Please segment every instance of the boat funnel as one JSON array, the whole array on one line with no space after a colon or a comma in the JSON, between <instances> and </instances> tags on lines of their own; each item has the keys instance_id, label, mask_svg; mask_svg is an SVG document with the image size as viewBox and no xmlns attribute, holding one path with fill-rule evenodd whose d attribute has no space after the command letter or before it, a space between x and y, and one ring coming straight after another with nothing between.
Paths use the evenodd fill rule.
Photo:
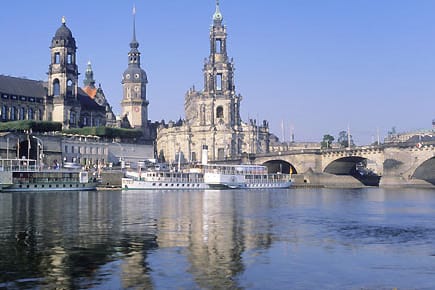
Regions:
<instances>
[{"instance_id":1,"label":"boat funnel","mask_svg":"<svg viewBox=\"0 0 435 290\"><path fill-rule=\"evenodd\" d=\"M202 148L202 152L201 161L202 165L207 165L208 163L208 147L207 145L203 145Z\"/></svg>"}]
</instances>

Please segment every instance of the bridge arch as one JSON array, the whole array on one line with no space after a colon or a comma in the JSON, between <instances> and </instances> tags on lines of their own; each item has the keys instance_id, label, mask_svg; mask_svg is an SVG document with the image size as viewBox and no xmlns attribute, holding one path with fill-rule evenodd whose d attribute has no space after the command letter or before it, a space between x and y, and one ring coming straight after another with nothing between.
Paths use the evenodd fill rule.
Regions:
<instances>
[{"instance_id":1,"label":"bridge arch","mask_svg":"<svg viewBox=\"0 0 435 290\"><path fill-rule=\"evenodd\" d=\"M324 172L327 173L338 175L353 175L358 164L360 163L364 163L367 159L359 156L350 156L346 157L342 157L335 160L330 163L325 167Z\"/></svg>"},{"instance_id":2,"label":"bridge arch","mask_svg":"<svg viewBox=\"0 0 435 290\"><path fill-rule=\"evenodd\" d=\"M267 166L268 170L268 172L272 173L276 173L278 172L286 174L297 174L296 168L290 163L286 161L278 159L273 159L275 160L270 160L263 163L263 165Z\"/></svg>"},{"instance_id":3,"label":"bridge arch","mask_svg":"<svg viewBox=\"0 0 435 290\"><path fill-rule=\"evenodd\" d=\"M435 157L431 157L433 158L428 159L418 166L412 175L411 178L424 180L430 183L435 185Z\"/></svg>"}]
</instances>

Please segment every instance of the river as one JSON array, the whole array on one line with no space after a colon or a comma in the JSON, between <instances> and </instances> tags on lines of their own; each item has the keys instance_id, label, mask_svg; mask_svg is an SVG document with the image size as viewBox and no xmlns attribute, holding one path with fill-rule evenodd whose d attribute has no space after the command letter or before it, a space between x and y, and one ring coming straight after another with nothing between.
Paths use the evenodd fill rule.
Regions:
<instances>
[{"instance_id":1,"label":"river","mask_svg":"<svg viewBox=\"0 0 435 290\"><path fill-rule=\"evenodd\" d=\"M185 191L172 192L166 191L126 192L114 191L48 193L0 193L0 289L394 289L435 289L435 190L366 188L360 189L292 189L283 190Z\"/></svg>"}]
</instances>

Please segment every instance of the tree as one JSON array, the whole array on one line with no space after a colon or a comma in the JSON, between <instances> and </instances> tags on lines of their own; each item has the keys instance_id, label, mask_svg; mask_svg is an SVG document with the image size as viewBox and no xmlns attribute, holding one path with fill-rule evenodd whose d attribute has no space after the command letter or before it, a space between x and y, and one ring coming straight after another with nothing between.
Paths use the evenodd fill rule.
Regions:
<instances>
[{"instance_id":1,"label":"tree","mask_svg":"<svg viewBox=\"0 0 435 290\"><path fill-rule=\"evenodd\" d=\"M341 148L352 147L356 146L355 145L353 140L352 135L347 135L349 134L345 131L340 131L339 134L337 141L340 145Z\"/></svg>"},{"instance_id":2,"label":"tree","mask_svg":"<svg viewBox=\"0 0 435 290\"><path fill-rule=\"evenodd\" d=\"M321 144L321 148L324 149L331 148L332 142L335 140L333 136L329 134L325 134L323 137L323 139L320 144Z\"/></svg>"}]
</instances>

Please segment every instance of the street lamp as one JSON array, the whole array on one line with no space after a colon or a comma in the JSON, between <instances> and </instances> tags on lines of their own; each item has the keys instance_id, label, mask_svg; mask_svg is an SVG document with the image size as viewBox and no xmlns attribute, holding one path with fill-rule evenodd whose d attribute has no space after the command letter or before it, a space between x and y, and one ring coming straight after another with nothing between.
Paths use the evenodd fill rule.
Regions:
<instances>
[{"instance_id":1,"label":"street lamp","mask_svg":"<svg viewBox=\"0 0 435 290\"><path fill-rule=\"evenodd\" d=\"M36 139L38 142L37 151L37 155L38 165L41 167L43 167L43 162L42 160L44 155L43 152L43 141L39 138L35 136L32 136L32 138ZM41 153L39 153L39 145L42 145L41 146ZM40 144L38 143L40 142Z\"/></svg>"}]
</instances>

